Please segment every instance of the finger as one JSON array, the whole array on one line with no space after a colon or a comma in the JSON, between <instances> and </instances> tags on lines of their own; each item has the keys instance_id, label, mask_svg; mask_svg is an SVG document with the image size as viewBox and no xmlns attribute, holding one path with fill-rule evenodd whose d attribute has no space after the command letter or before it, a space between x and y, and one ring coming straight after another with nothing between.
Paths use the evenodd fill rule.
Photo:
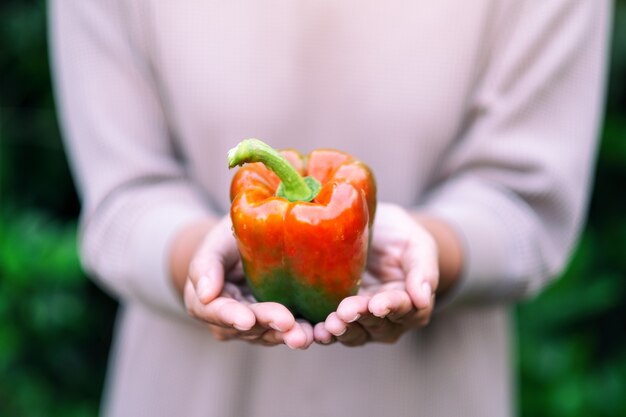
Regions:
<instances>
[{"instance_id":1,"label":"finger","mask_svg":"<svg viewBox=\"0 0 626 417\"><path fill-rule=\"evenodd\" d=\"M225 341L230 340L237 337L238 332L236 329L230 328L226 328L218 326L212 324L208 324L207 326L209 330L215 339L221 341Z\"/></svg>"},{"instance_id":2,"label":"finger","mask_svg":"<svg viewBox=\"0 0 626 417\"><path fill-rule=\"evenodd\" d=\"M435 296L433 295L430 305L428 308L417 310L416 312L411 320L414 326L420 327L424 327L429 324L431 319L434 308L435 300Z\"/></svg>"},{"instance_id":3,"label":"finger","mask_svg":"<svg viewBox=\"0 0 626 417\"><path fill-rule=\"evenodd\" d=\"M313 331L309 323L308 327L312 330L307 329L307 323L303 322L295 322L293 328L289 331L285 333L271 329L266 331L259 340L262 344L269 345L273 345L284 344L293 349L305 349L313 342Z\"/></svg>"},{"instance_id":4,"label":"finger","mask_svg":"<svg viewBox=\"0 0 626 417\"><path fill-rule=\"evenodd\" d=\"M184 291L184 302L189 315L201 321L222 327L231 327L235 322L241 328L246 328L249 320L246 316L248 315L241 307L245 310L245 306L233 299L228 292L223 292L220 297L208 304L204 304L199 300L197 295L190 280L187 280ZM234 320L239 316L243 316L242 320ZM232 313L236 315L231 318Z\"/></svg>"},{"instance_id":5,"label":"finger","mask_svg":"<svg viewBox=\"0 0 626 417\"><path fill-rule=\"evenodd\" d=\"M308 321L304 320L299 320L296 322L300 325L304 332L306 336L306 343L303 349L307 348L312 344L314 340L313 327Z\"/></svg>"},{"instance_id":6,"label":"finger","mask_svg":"<svg viewBox=\"0 0 626 417\"><path fill-rule=\"evenodd\" d=\"M284 306L278 303L272 302L264 302L262 303L250 304L249 307L256 317L257 324L266 328L270 328L281 332L285 332L291 329L295 323L295 319L292 313Z\"/></svg>"},{"instance_id":7,"label":"finger","mask_svg":"<svg viewBox=\"0 0 626 417\"><path fill-rule=\"evenodd\" d=\"M406 282L406 287L413 303L418 309L427 308L430 304L431 296L436 289L439 277L438 262L438 258L436 246L432 238L425 234L421 234L411 238L402 259L402 263L407 275Z\"/></svg>"},{"instance_id":8,"label":"finger","mask_svg":"<svg viewBox=\"0 0 626 417\"><path fill-rule=\"evenodd\" d=\"M272 346L276 345L285 344L284 339L284 333L280 332L270 329L264 333L260 338L260 340L264 345L268 346Z\"/></svg>"},{"instance_id":9,"label":"finger","mask_svg":"<svg viewBox=\"0 0 626 417\"><path fill-rule=\"evenodd\" d=\"M324 323L325 327L329 333L336 337L343 335L347 330L347 323L340 319L336 312L332 312L334 313L330 313Z\"/></svg>"},{"instance_id":10,"label":"finger","mask_svg":"<svg viewBox=\"0 0 626 417\"><path fill-rule=\"evenodd\" d=\"M200 312L196 315L210 323L225 327L233 327L240 331L250 331L256 322L256 317L252 310L245 305L231 298L223 297L218 297L207 305L203 305Z\"/></svg>"},{"instance_id":11,"label":"finger","mask_svg":"<svg viewBox=\"0 0 626 417\"><path fill-rule=\"evenodd\" d=\"M412 280L409 276L407 279L407 291L409 294L413 303L417 309L425 309L430 308L431 301L433 293L432 287L428 282L424 282L420 279L416 278Z\"/></svg>"},{"instance_id":12,"label":"finger","mask_svg":"<svg viewBox=\"0 0 626 417\"><path fill-rule=\"evenodd\" d=\"M235 241L232 234L230 218L226 215L211 231L204 240L195 254L190 264L188 277L191 281L196 291L201 302L205 304L217 297L223 287L225 271L235 267L239 259Z\"/></svg>"},{"instance_id":13,"label":"finger","mask_svg":"<svg viewBox=\"0 0 626 417\"><path fill-rule=\"evenodd\" d=\"M210 257L194 257L190 265L188 279L192 284L200 302L206 304L218 296L223 289L224 281L224 266L222 261L212 254Z\"/></svg>"},{"instance_id":14,"label":"finger","mask_svg":"<svg viewBox=\"0 0 626 417\"><path fill-rule=\"evenodd\" d=\"M415 311L412 301L408 293L402 290L387 290L374 295L371 299L368 306L369 311L375 316L381 318L387 318L387 319L395 322L400 321L407 315Z\"/></svg>"},{"instance_id":15,"label":"finger","mask_svg":"<svg viewBox=\"0 0 626 417\"><path fill-rule=\"evenodd\" d=\"M370 338L368 329L364 328L362 323L368 323L370 315L368 309L368 304L371 297L365 296L352 296L342 300L336 311L336 317L344 323L345 329L343 333L336 336L338 341L347 346L357 346L366 343ZM337 325L337 330L341 329L338 323L332 317L331 325Z\"/></svg>"},{"instance_id":16,"label":"finger","mask_svg":"<svg viewBox=\"0 0 626 417\"><path fill-rule=\"evenodd\" d=\"M335 342L336 338L328 331L324 325L324 321L316 324L313 329L315 341L320 344L327 345Z\"/></svg>"},{"instance_id":17,"label":"finger","mask_svg":"<svg viewBox=\"0 0 626 417\"><path fill-rule=\"evenodd\" d=\"M370 337L368 332L357 322L348 324L347 329L342 335L337 337L337 340L341 343L346 346L352 347L359 346L364 344L368 341Z\"/></svg>"},{"instance_id":18,"label":"finger","mask_svg":"<svg viewBox=\"0 0 626 417\"><path fill-rule=\"evenodd\" d=\"M294 349L306 349L313 341L313 330L310 324L301 320L297 320L293 327L288 331L282 334L283 341L289 348Z\"/></svg>"},{"instance_id":19,"label":"finger","mask_svg":"<svg viewBox=\"0 0 626 417\"><path fill-rule=\"evenodd\" d=\"M294 315L282 304L270 302L249 304L245 302L247 306L255 315L256 321L255 325L249 330L241 333L241 338L245 340L252 341L257 339L270 340L269 336L264 338L264 334L270 330L274 330L279 333L283 333L291 329L295 323ZM279 342L282 343L282 338Z\"/></svg>"},{"instance_id":20,"label":"finger","mask_svg":"<svg viewBox=\"0 0 626 417\"><path fill-rule=\"evenodd\" d=\"M337 308L336 313L340 320L346 323L351 323L356 321L364 314L368 313L368 307L369 297L359 295L348 297L342 300Z\"/></svg>"},{"instance_id":21,"label":"finger","mask_svg":"<svg viewBox=\"0 0 626 417\"><path fill-rule=\"evenodd\" d=\"M187 279L185 284L183 296L185 306L188 314L192 317L202 322L210 323L205 316L206 312L203 310L207 307L199 299L191 281L192 280Z\"/></svg>"},{"instance_id":22,"label":"finger","mask_svg":"<svg viewBox=\"0 0 626 417\"><path fill-rule=\"evenodd\" d=\"M256 325L248 331L243 331L238 334L237 337L242 340L250 342L256 342L262 340L264 335L268 330L266 328Z\"/></svg>"},{"instance_id":23,"label":"finger","mask_svg":"<svg viewBox=\"0 0 626 417\"><path fill-rule=\"evenodd\" d=\"M380 318L375 316L370 313L359 320L359 324L367 331L371 334L374 340L378 340L381 334L386 334L391 323L395 328L396 323L392 323L392 322L385 318Z\"/></svg>"}]
</instances>

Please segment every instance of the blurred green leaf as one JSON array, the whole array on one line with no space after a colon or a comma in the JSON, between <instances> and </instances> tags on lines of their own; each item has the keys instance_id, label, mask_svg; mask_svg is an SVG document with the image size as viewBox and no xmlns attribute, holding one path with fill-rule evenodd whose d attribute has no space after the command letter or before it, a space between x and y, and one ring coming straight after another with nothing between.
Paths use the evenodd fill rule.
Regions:
<instances>
[{"instance_id":1,"label":"blurred green leaf","mask_svg":"<svg viewBox=\"0 0 626 417\"><path fill-rule=\"evenodd\" d=\"M101 392L115 308L115 303L94 287L82 273L77 255L75 222L65 223L54 221L47 215L34 211L19 211L6 209L0 213L0 286L0 375L0 415L39 416L96 415Z\"/></svg>"}]
</instances>

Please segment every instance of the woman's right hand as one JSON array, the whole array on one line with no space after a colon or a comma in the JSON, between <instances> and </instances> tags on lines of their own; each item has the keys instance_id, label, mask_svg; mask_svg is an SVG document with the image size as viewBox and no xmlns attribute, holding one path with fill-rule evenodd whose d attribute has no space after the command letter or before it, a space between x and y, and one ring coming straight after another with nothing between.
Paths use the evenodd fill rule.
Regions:
<instances>
[{"instance_id":1,"label":"woman's right hand","mask_svg":"<svg viewBox=\"0 0 626 417\"><path fill-rule=\"evenodd\" d=\"M296 320L291 312L281 304L272 302L256 302L246 285L240 257L232 230L232 226L229 216L225 216L222 220L215 224L206 235L191 260L183 292L186 309L191 316L205 323L214 336L219 340L239 339L258 344L267 345L285 344L293 349L306 349L313 341L313 330L311 324L305 321Z\"/></svg>"}]
</instances>

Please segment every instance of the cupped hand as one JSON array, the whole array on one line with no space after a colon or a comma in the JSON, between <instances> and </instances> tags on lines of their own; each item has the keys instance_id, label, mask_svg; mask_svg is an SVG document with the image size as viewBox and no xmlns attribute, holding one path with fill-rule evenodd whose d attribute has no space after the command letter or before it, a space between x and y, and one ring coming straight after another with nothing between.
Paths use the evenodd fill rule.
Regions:
<instances>
[{"instance_id":1,"label":"cupped hand","mask_svg":"<svg viewBox=\"0 0 626 417\"><path fill-rule=\"evenodd\" d=\"M324 323L318 323L314 329L315 340L323 345L337 341L349 346L355 346L370 342L394 343L408 330L428 325L434 306L435 298L434 294L438 286L439 278L437 245L431 234L403 209L395 204L379 204L373 228L373 237L367 267L369 274L365 276L358 294L344 299L335 311L329 315Z\"/></svg>"},{"instance_id":2,"label":"cupped hand","mask_svg":"<svg viewBox=\"0 0 626 417\"><path fill-rule=\"evenodd\" d=\"M219 340L239 339L258 344L267 345L285 344L294 349L306 349L313 341L313 328L308 322L296 320L291 312L281 304L270 302L256 302L246 286L240 257L232 231L230 218L226 215L208 234L193 257L184 289L184 302L188 312L191 316L205 323L214 336Z\"/></svg>"}]
</instances>

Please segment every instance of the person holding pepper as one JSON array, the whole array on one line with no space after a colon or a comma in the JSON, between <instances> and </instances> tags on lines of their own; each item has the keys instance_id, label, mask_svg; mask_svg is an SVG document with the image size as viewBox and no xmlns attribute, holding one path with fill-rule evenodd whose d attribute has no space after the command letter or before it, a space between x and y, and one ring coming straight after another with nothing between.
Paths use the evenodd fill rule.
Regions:
<instances>
[{"instance_id":1,"label":"person holding pepper","mask_svg":"<svg viewBox=\"0 0 626 417\"><path fill-rule=\"evenodd\" d=\"M416 416L513 416L514 386L511 369L510 304L535 294L563 269L584 219L602 106L610 1L586 0L460 2L290 1L171 2L142 0L50 1L50 26L53 73L68 152L83 202L80 243L82 263L96 281L120 301L119 319L103 405L104 416ZM280 223L299 240L289 259L315 259L299 266L270 264L270 242L280 240L269 216L287 220L288 198L275 200L275 210L250 218L247 204L269 196L268 186L240 184L241 176L228 169L227 154L242 138L261 138L277 149L294 149L309 155L308 170L316 157L334 148L370 167L377 186L336 180L340 204L351 204L350 219L333 218L325 232L307 233L305 224ZM308 293L303 304L282 288L285 271L306 283L307 273L320 283L332 276L353 276L366 255L364 274L338 291ZM329 252L335 231L341 242L353 242L352 251ZM304 161L289 157L294 170L305 173ZM279 301L258 301L265 293L279 294ZM340 273L322 265L321 259L342 269ZM297 248L317 248L317 258ZM318 200L330 202L330 190Z\"/></svg>"}]
</instances>

